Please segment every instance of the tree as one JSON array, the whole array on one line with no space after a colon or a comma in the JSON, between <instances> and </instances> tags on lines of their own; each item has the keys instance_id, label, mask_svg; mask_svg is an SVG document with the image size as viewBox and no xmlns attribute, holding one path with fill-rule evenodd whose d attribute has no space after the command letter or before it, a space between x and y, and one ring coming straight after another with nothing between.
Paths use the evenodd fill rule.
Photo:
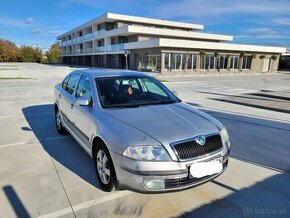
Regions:
<instances>
[{"instance_id":1,"label":"tree","mask_svg":"<svg viewBox=\"0 0 290 218\"><path fill-rule=\"evenodd\" d=\"M43 57L42 51L41 48L37 47L34 49L34 58L37 63L42 63Z\"/></svg>"},{"instance_id":2,"label":"tree","mask_svg":"<svg viewBox=\"0 0 290 218\"><path fill-rule=\"evenodd\" d=\"M272 54L271 59L275 61L277 58L277 56L275 55L273 55Z\"/></svg>"},{"instance_id":3,"label":"tree","mask_svg":"<svg viewBox=\"0 0 290 218\"><path fill-rule=\"evenodd\" d=\"M204 61L205 63L204 57L206 56L206 52L203 50L202 49L199 53L200 59L200 68L203 69Z\"/></svg>"},{"instance_id":4,"label":"tree","mask_svg":"<svg viewBox=\"0 0 290 218\"><path fill-rule=\"evenodd\" d=\"M35 52L32 46L21 46L20 50L21 52L20 51L21 55L21 61L24 62L35 62Z\"/></svg>"},{"instance_id":5,"label":"tree","mask_svg":"<svg viewBox=\"0 0 290 218\"><path fill-rule=\"evenodd\" d=\"M20 58L19 48L12 42L8 40L0 39L0 62L14 62L19 60Z\"/></svg>"},{"instance_id":6,"label":"tree","mask_svg":"<svg viewBox=\"0 0 290 218\"><path fill-rule=\"evenodd\" d=\"M61 63L61 51L58 45L58 43L57 45L56 43L52 45L50 49L46 52L46 58L47 56L48 63L53 63L53 64L57 63Z\"/></svg>"}]
</instances>

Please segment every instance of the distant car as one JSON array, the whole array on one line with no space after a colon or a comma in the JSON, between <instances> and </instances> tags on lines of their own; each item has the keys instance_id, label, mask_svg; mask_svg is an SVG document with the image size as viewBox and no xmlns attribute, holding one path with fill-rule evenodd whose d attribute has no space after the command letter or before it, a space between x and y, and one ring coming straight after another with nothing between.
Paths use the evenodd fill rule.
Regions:
<instances>
[{"instance_id":1,"label":"distant car","mask_svg":"<svg viewBox=\"0 0 290 218\"><path fill-rule=\"evenodd\" d=\"M79 70L71 72L60 84L55 86L55 118L57 131L62 134L68 131L90 156L94 159L96 167L96 174L100 184L104 190L109 191L121 188L125 188L142 192L160 192L183 189L209 181L221 174L227 167L230 150L230 143L227 131L223 125L212 117L183 102L158 80L144 73L118 70Z\"/></svg>"}]
</instances>

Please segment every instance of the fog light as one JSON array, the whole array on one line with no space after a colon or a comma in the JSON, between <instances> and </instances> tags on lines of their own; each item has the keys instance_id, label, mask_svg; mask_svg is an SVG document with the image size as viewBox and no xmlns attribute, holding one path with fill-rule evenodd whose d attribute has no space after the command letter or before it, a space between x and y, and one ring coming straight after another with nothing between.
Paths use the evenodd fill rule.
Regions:
<instances>
[{"instance_id":1,"label":"fog light","mask_svg":"<svg viewBox=\"0 0 290 218\"><path fill-rule=\"evenodd\" d=\"M165 189L164 181L162 180L143 180L144 186L149 189L156 190L161 189Z\"/></svg>"}]
</instances>

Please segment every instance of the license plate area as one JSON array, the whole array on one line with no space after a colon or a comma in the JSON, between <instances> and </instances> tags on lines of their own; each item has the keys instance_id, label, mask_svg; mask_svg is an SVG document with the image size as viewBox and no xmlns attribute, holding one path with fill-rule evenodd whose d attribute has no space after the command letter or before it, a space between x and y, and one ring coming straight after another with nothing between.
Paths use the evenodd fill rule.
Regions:
<instances>
[{"instance_id":1,"label":"license plate area","mask_svg":"<svg viewBox=\"0 0 290 218\"><path fill-rule=\"evenodd\" d=\"M213 175L221 172L223 168L223 158L221 157L217 158L212 160L194 163L188 167L188 176L190 179L193 178L200 178Z\"/></svg>"}]
</instances>

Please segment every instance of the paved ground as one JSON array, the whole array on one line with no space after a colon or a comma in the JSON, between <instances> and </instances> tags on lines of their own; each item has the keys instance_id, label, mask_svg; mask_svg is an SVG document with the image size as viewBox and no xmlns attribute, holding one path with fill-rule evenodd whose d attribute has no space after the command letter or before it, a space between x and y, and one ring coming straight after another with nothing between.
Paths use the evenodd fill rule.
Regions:
<instances>
[{"instance_id":1,"label":"paved ground","mask_svg":"<svg viewBox=\"0 0 290 218\"><path fill-rule=\"evenodd\" d=\"M243 97L253 96L248 94L269 90L277 96L286 96L290 88L290 74L251 76L243 76L161 77L171 82L165 83L173 90L178 91L180 98L189 103L209 113L224 123L229 131L232 143L232 154L227 172L212 182L183 191L164 194L146 195L124 190L107 194L101 190L94 174L93 162L89 157L70 136L59 136L54 127L52 102L53 98L53 86L63 78L71 69L67 67L56 67L33 64L14 64L13 66L0 68L0 77L25 77L33 79L19 80L0 80L0 196L0 217L137 217L173 217L177 216L192 217L206 217L210 216L221 217L241 217L245 216L266 217L276 216L283 217L290 217L290 117L289 113L274 111L270 109L258 108L237 103L231 103L219 100L236 97L236 102L242 102ZM255 96L259 98L267 98L259 101L269 101L269 96ZM287 99L278 99L283 101L283 105L289 103Z\"/></svg>"}]
</instances>

